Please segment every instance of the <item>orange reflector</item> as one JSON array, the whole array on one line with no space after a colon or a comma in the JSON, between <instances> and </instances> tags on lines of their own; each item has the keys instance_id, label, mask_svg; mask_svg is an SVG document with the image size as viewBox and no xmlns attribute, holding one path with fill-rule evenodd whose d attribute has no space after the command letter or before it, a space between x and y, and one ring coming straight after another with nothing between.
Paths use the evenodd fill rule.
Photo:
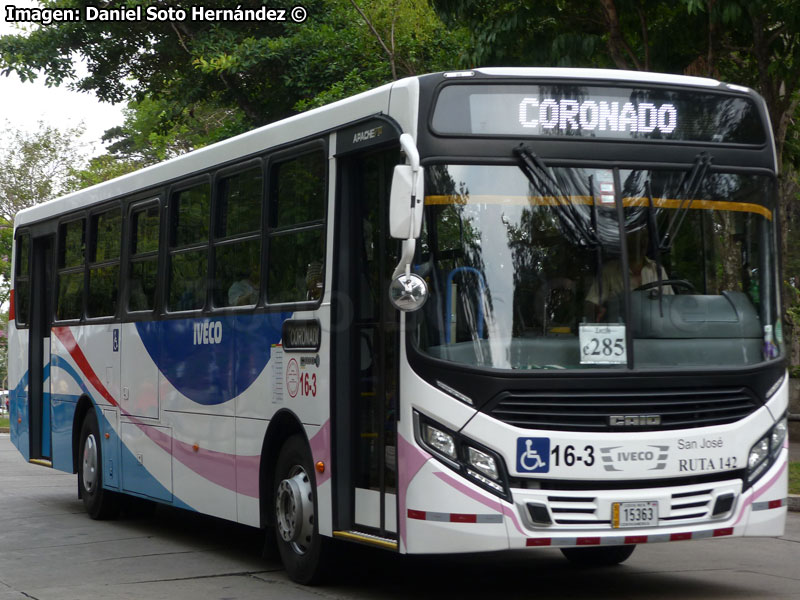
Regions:
<instances>
[{"instance_id":1,"label":"orange reflector","mask_svg":"<svg viewBox=\"0 0 800 600\"><path fill-rule=\"evenodd\" d=\"M194 452L199 452L199 448L200 448L198 444L194 444L193 447Z\"/></svg>"},{"instance_id":2,"label":"orange reflector","mask_svg":"<svg viewBox=\"0 0 800 600\"><path fill-rule=\"evenodd\" d=\"M22 419L20 416L18 419L18 423L22 423Z\"/></svg>"},{"instance_id":3,"label":"orange reflector","mask_svg":"<svg viewBox=\"0 0 800 600\"><path fill-rule=\"evenodd\" d=\"M325 469L325 465L323 461L318 461L315 466L318 473L324 473Z\"/></svg>"},{"instance_id":4,"label":"orange reflector","mask_svg":"<svg viewBox=\"0 0 800 600\"><path fill-rule=\"evenodd\" d=\"M105 433L105 437L106 439L110 439L110 435L109 433Z\"/></svg>"}]
</instances>

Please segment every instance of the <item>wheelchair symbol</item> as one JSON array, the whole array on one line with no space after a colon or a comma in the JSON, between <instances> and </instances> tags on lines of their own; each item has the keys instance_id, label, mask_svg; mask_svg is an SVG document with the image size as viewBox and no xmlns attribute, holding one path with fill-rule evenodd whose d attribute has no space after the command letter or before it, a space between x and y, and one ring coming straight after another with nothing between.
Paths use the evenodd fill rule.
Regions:
<instances>
[{"instance_id":1,"label":"wheelchair symbol","mask_svg":"<svg viewBox=\"0 0 800 600\"><path fill-rule=\"evenodd\" d=\"M529 438L527 439L519 439L519 442L524 442L524 449L519 444L519 460L520 470L526 472L547 471L548 467L547 463L540 453L541 449L545 451L545 456L549 448L549 440L539 440L538 448L534 448L534 439ZM541 442L545 442L543 449Z\"/></svg>"}]
</instances>

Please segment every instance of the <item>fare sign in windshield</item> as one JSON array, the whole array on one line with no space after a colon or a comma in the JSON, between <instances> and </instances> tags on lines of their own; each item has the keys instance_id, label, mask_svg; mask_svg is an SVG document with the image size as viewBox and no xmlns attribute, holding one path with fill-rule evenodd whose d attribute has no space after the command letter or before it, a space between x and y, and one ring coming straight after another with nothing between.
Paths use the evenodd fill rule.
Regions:
<instances>
[{"instance_id":1,"label":"fare sign in windshield","mask_svg":"<svg viewBox=\"0 0 800 600\"><path fill-rule=\"evenodd\" d=\"M443 88L437 98L431 125L434 132L442 134L535 136L649 140L691 141L716 143L761 144L766 141L765 131L756 105L751 98L727 93L714 93L702 90L657 88L651 89L591 86L570 84L546 85L454 84Z\"/></svg>"}]
</instances>

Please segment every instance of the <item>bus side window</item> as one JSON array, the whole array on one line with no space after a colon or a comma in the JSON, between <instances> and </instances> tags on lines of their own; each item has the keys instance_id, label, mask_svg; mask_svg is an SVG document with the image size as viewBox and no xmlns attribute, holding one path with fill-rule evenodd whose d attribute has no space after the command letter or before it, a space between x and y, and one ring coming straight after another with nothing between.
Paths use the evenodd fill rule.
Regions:
<instances>
[{"instance_id":1,"label":"bus side window","mask_svg":"<svg viewBox=\"0 0 800 600\"><path fill-rule=\"evenodd\" d=\"M139 311L152 311L155 307L155 300L157 277L160 222L160 210L158 204L151 204L145 207L133 210L131 214L131 226L129 284L128 310L132 312Z\"/></svg>"},{"instance_id":2,"label":"bus side window","mask_svg":"<svg viewBox=\"0 0 800 600\"><path fill-rule=\"evenodd\" d=\"M168 309L172 311L195 310L202 309L205 304L206 294L211 188L207 182L176 193L173 197L170 225L170 259L168 303Z\"/></svg>"},{"instance_id":3,"label":"bus side window","mask_svg":"<svg viewBox=\"0 0 800 600\"><path fill-rule=\"evenodd\" d=\"M316 151L273 165L271 175L268 301L274 303L319 300L322 295L324 279L323 267L324 263L325 239L324 221L326 190L326 163L324 151Z\"/></svg>"},{"instance_id":4,"label":"bus side window","mask_svg":"<svg viewBox=\"0 0 800 600\"><path fill-rule=\"evenodd\" d=\"M87 311L89 317L112 316L116 314L119 284L122 215L119 207L111 210L91 216L91 247L89 261L89 278Z\"/></svg>"},{"instance_id":5,"label":"bus side window","mask_svg":"<svg viewBox=\"0 0 800 600\"><path fill-rule=\"evenodd\" d=\"M85 250L86 242L85 219L78 219L59 226L58 273L56 318L60 320L81 319L83 312L84 281L85 273Z\"/></svg>"},{"instance_id":6,"label":"bus side window","mask_svg":"<svg viewBox=\"0 0 800 600\"><path fill-rule=\"evenodd\" d=\"M215 256L214 271L214 305L219 307L253 305L258 302L261 279L261 237L262 175L260 167L223 178L219 183L214 247Z\"/></svg>"},{"instance_id":7,"label":"bus side window","mask_svg":"<svg viewBox=\"0 0 800 600\"><path fill-rule=\"evenodd\" d=\"M16 320L19 325L28 325L30 316L30 236L26 234L18 236L17 243L17 257L15 271L14 296Z\"/></svg>"}]
</instances>

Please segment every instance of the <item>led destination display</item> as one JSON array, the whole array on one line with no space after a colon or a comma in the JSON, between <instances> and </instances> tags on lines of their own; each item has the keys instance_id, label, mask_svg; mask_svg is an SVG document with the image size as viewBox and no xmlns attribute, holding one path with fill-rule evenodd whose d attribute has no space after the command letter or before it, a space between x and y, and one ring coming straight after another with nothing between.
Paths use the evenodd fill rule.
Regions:
<instances>
[{"instance_id":1,"label":"led destination display","mask_svg":"<svg viewBox=\"0 0 800 600\"><path fill-rule=\"evenodd\" d=\"M624 88L577 85L469 85L448 85L438 95L431 126L436 133L468 135L561 136L593 138L688 141L745 144L763 144L766 138L755 103L744 96L702 92L698 90Z\"/></svg>"}]
</instances>

